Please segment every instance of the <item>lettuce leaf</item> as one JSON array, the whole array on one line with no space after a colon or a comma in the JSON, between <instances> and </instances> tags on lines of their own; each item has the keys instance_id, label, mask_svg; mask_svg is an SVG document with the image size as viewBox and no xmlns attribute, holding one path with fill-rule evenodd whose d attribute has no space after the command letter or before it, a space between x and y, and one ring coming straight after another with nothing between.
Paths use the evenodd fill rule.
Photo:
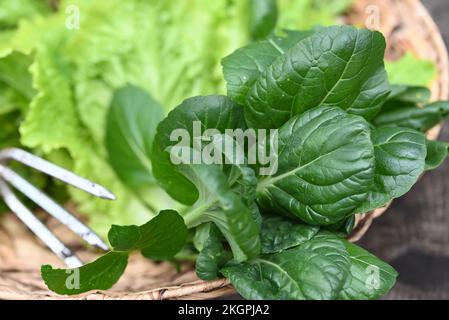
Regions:
<instances>
[{"instance_id":1,"label":"lettuce leaf","mask_svg":"<svg viewBox=\"0 0 449 320\"><path fill-rule=\"evenodd\" d=\"M46 154L65 148L73 161L73 167L69 168L81 175L107 186L117 195L118 201L110 202L95 199L77 190L70 189L71 197L79 204L79 212L89 214L91 226L102 234L106 234L108 226L112 223L123 224L135 223L139 224L151 218L154 214L142 204L139 199L119 181L107 162L99 153L88 132L83 126L78 116L78 112L73 97L72 68L69 61L60 55L60 46L66 42L66 30L60 30L54 19L45 26L50 30L43 36L37 34L27 39L35 39L36 43L26 43L32 48L35 59L30 69L33 80L33 86L39 92L31 102L29 111L26 116L25 120L20 127L21 141L23 145ZM38 30L42 30L44 25L40 24ZM134 214L124 214L130 211Z\"/></svg>"},{"instance_id":2,"label":"lettuce leaf","mask_svg":"<svg viewBox=\"0 0 449 320\"><path fill-rule=\"evenodd\" d=\"M48 13L50 11L50 7L45 1L39 0L25 0L21 1L13 0L2 0L0 8L0 28L8 28L15 27L18 21L24 18L28 18L36 15Z\"/></svg>"},{"instance_id":3,"label":"lettuce leaf","mask_svg":"<svg viewBox=\"0 0 449 320\"><path fill-rule=\"evenodd\" d=\"M397 61L386 62L386 69L389 76L389 80L391 84L400 84L398 85L406 84L412 86L419 86L428 87L436 77L437 73L436 67L432 61L418 59L411 53L407 53Z\"/></svg>"},{"instance_id":4,"label":"lettuce leaf","mask_svg":"<svg viewBox=\"0 0 449 320\"><path fill-rule=\"evenodd\" d=\"M316 25L331 25L336 24L338 15L342 14L356 0L339 0L337 1L333 0L278 0L280 16L279 17L279 28L293 29L309 29Z\"/></svg>"}]
</instances>

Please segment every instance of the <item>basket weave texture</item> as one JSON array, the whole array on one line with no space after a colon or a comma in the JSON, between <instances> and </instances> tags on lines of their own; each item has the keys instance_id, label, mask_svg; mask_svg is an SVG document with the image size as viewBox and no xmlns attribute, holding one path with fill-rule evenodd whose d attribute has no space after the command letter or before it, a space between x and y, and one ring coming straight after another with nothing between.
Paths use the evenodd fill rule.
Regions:
<instances>
[{"instance_id":1,"label":"basket weave texture","mask_svg":"<svg viewBox=\"0 0 449 320\"><path fill-rule=\"evenodd\" d=\"M370 12L367 8L373 5L379 7L380 19L380 30L388 38L387 59L396 59L409 50L418 57L433 61L438 67L438 76L432 85L432 100L446 100L449 95L449 68L447 51L439 31L432 19L419 0L359 0L345 19L347 23L364 26ZM187 262L181 266L181 272L177 272L171 264L151 262L136 255L131 257L126 273L115 287L109 291L94 291L69 298L74 299L102 300L107 299L128 299L132 300L149 299L211 299L234 293L233 289L225 279L207 282L198 280L193 269L193 264ZM48 291L39 274L40 265L47 264L63 267L60 261L51 253L12 215L5 215L0 220L0 299L68 299ZM87 251L81 246L78 239L67 234L62 227L52 220L48 220L47 224L63 239L76 250L84 261L92 260L96 254ZM350 241L357 241L367 231L373 220L383 214L387 208L383 208L357 217L357 226L350 237ZM438 136L440 128L436 127L427 134L429 138L434 139Z\"/></svg>"}]
</instances>

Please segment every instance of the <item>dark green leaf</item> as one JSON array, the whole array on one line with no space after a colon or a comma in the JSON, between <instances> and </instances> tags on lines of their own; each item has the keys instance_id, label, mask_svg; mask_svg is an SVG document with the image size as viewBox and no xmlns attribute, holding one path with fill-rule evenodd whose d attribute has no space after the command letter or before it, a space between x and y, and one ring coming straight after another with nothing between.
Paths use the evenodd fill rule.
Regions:
<instances>
[{"instance_id":1,"label":"dark green leaf","mask_svg":"<svg viewBox=\"0 0 449 320\"><path fill-rule=\"evenodd\" d=\"M54 269L49 265L45 265L41 267L41 275L44 281L50 290L62 295L73 295L83 293L92 290L106 290L112 287L119 279L123 273L127 265L128 259L128 253L122 252L111 252L94 261L79 268L73 269Z\"/></svg>"},{"instance_id":2,"label":"dark green leaf","mask_svg":"<svg viewBox=\"0 0 449 320\"><path fill-rule=\"evenodd\" d=\"M342 233L346 236L349 236L353 231L356 225L356 219L355 215L353 215L345 220L345 222L341 229L339 231L344 232Z\"/></svg>"},{"instance_id":3,"label":"dark green leaf","mask_svg":"<svg viewBox=\"0 0 449 320\"><path fill-rule=\"evenodd\" d=\"M290 219L278 216L264 216L263 219L261 234L262 253L274 253L295 247L313 238L319 232L319 227L305 225Z\"/></svg>"},{"instance_id":4,"label":"dark green leaf","mask_svg":"<svg viewBox=\"0 0 449 320\"><path fill-rule=\"evenodd\" d=\"M278 171L272 176L261 178L258 189L258 203L264 208L295 216L307 223L315 225L331 225L351 215L366 199L371 186L374 173L374 149L371 141L369 125L363 118L353 115L349 115L339 108L325 107L320 107L308 111L295 117L285 124L279 131Z\"/></svg>"},{"instance_id":5,"label":"dark green leaf","mask_svg":"<svg viewBox=\"0 0 449 320\"><path fill-rule=\"evenodd\" d=\"M249 89L244 101L245 111L245 116L248 126L255 128L279 128L294 115L300 114L309 109L322 106L336 106L346 110L350 113L362 116L371 120L377 113L389 94L390 89L384 65L385 40L381 33L364 29L360 30L349 26L320 28L312 35L301 41L286 51L281 50L282 54L261 72L256 81Z\"/></svg>"},{"instance_id":6,"label":"dark green leaf","mask_svg":"<svg viewBox=\"0 0 449 320\"><path fill-rule=\"evenodd\" d=\"M426 140L424 134L412 129L396 127L382 127L374 130L372 134L372 139L374 146L376 162L376 166L373 186L366 201L359 207L358 212L367 212L383 206L392 200L407 193L416 182L424 170L426 155Z\"/></svg>"},{"instance_id":7,"label":"dark green leaf","mask_svg":"<svg viewBox=\"0 0 449 320\"><path fill-rule=\"evenodd\" d=\"M355 226L356 221L356 217L357 216L353 215L335 224L326 227L325 229L334 233L342 238L346 238L352 233Z\"/></svg>"},{"instance_id":8,"label":"dark green leaf","mask_svg":"<svg viewBox=\"0 0 449 320\"><path fill-rule=\"evenodd\" d=\"M276 26L278 14L277 0L250 0L251 24L251 34L254 40L259 40L264 39L270 35Z\"/></svg>"},{"instance_id":9,"label":"dark green leaf","mask_svg":"<svg viewBox=\"0 0 449 320\"><path fill-rule=\"evenodd\" d=\"M131 86L127 86L117 91L114 96L107 118L106 139L106 147L109 155L110 163L119 177L127 184L132 187L137 187L155 182L152 172L152 166L150 158L154 138L158 123L164 118L164 109L143 90L139 88Z\"/></svg>"},{"instance_id":10,"label":"dark green leaf","mask_svg":"<svg viewBox=\"0 0 449 320\"><path fill-rule=\"evenodd\" d=\"M108 237L111 244L116 251L125 251L140 250L145 257L157 260L166 260L171 258L175 255L182 249L186 242L188 231L183 219L176 211L170 210L166 210L160 212L157 216L142 226L117 226L113 225L109 232Z\"/></svg>"},{"instance_id":11,"label":"dark green leaf","mask_svg":"<svg viewBox=\"0 0 449 320\"><path fill-rule=\"evenodd\" d=\"M391 101L398 102L402 102L419 104L428 103L430 99L431 95L430 90L426 87L422 87L402 85L391 85L391 93L388 99L388 103L393 102Z\"/></svg>"},{"instance_id":12,"label":"dark green leaf","mask_svg":"<svg viewBox=\"0 0 449 320\"><path fill-rule=\"evenodd\" d=\"M296 247L279 253L265 255L251 261L239 264L231 264L224 267L221 271L231 282L235 288L244 298L252 300L269 299L296 299L300 300L307 299L335 299L345 283L349 275L350 261L349 256L341 239L329 233L318 233L313 239L303 243Z\"/></svg>"},{"instance_id":13,"label":"dark green leaf","mask_svg":"<svg viewBox=\"0 0 449 320\"><path fill-rule=\"evenodd\" d=\"M184 218L188 227L193 227L206 222L214 222L229 243L236 260L241 261L257 256L260 252L259 228L250 209L246 207L240 197L232 191L228 184L227 178L219 166L198 165L179 165L182 172L196 187L199 191L199 198L192 208L184 214Z\"/></svg>"},{"instance_id":14,"label":"dark green leaf","mask_svg":"<svg viewBox=\"0 0 449 320\"><path fill-rule=\"evenodd\" d=\"M351 277L348 277L348 281L344 288L340 293L338 297L340 299L351 300L374 299L379 298L391 290L395 283L398 275L396 271L389 265L363 249L347 241L344 241L347 250L350 256L351 261L351 265L350 269Z\"/></svg>"},{"instance_id":15,"label":"dark green leaf","mask_svg":"<svg viewBox=\"0 0 449 320\"><path fill-rule=\"evenodd\" d=\"M225 79L227 83L227 91L229 96L235 101L243 105L246 103L246 97L250 89L265 70L280 56L286 51L302 40L313 34L313 31L286 31L280 36L275 36L263 41L250 44L237 50L222 60L223 71Z\"/></svg>"},{"instance_id":16,"label":"dark green leaf","mask_svg":"<svg viewBox=\"0 0 449 320\"><path fill-rule=\"evenodd\" d=\"M200 122L202 130L211 129L216 129L222 133L227 129L239 128L242 124L243 112L242 108L224 96L213 95L215 96L196 97L185 100L182 104L169 113L168 117L159 124L152 155L152 161L154 170L154 174L160 184L173 198L182 203L191 205L198 199L198 193L194 185L178 171L178 167L171 162L169 148L178 144L180 138L176 136L175 141L171 141L171 134L183 129L189 133L191 139L193 136L193 130L194 122ZM190 146L191 148L193 143L190 139Z\"/></svg>"},{"instance_id":17,"label":"dark green leaf","mask_svg":"<svg viewBox=\"0 0 449 320\"><path fill-rule=\"evenodd\" d=\"M20 135L17 129L19 127L22 117L19 111L12 111L14 112L9 112L5 114L0 114L0 123L2 124L2 128L0 131L0 149L7 148L16 147L20 147Z\"/></svg>"},{"instance_id":18,"label":"dark green leaf","mask_svg":"<svg viewBox=\"0 0 449 320\"><path fill-rule=\"evenodd\" d=\"M230 168L228 175L228 180L232 190L235 194L240 195L241 199L247 208L248 207L250 209L253 215L253 218L260 227L262 222L262 218L258 207L256 201L256 191L258 183L258 180L255 173L253 169L246 167L233 165Z\"/></svg>"},{"instance_id":19,"label":"dark green leaf","mask_svg":"<svg viewBox=\"0 0 449 320\"><path fill-rule=\"evenodd\" d=\"M449 152L449 143L440 141L427 140L427 152L425 170L431 170L435 169L441 165L448 156Z\"/></svg>"},{"instance_id":20,"label":"dark green leaf","mask_svg":"<svg viewBox=\"0 0 449 320\"><path fill-rule=\"evenodd\" d=\"M424 132L425 132L432 128L449 116L449 102L441 101L427 105L422 108L417 107L416 104L410 103L398 103L394 105L389 104L389 108L383 108L381 113L373 120L373 124L377 126L397 126L409 128Z\"/></svg>"},{"instance_id":21,"label":"dark green leaf","mask_svg":"<svg viewBox=\"0 0 449 320\"><path fill-rule=\"evenodd\" d=\"M137 245L142 236L140 232L140 227L135 225L125 226L112 225L108 233L108 237L109 241L113 248L117 251L130 251L136 249L136 245Z\"/></svg>"},{"instance_id":22,"label":"dark green leaf","mask_svg":"<svg viewBox=\"0 0 449 320\"><path fill-rule=\"evenodd\" d=\"M209 238L210 230L212 223L204 223L195 228L195 232L193 238L193 244L196 250L200 252L202 251L207 240Z\"/></svg>"},{"instance_id":23,"label":"dark green leaf","mask_svg":"<svg viewBox=\"0 0 449 320\"><path fill-rule=\"evenodd\" d=\"M224 240L222 235L215 225L211 224L208 224L207 233L208 236L204 244L203 248L197 258L196 263L196 273L199 278L205 280L211 280L215 279L219 277L219 271L226 263L232 259L232 253L225 250L222 241Z\"/></svg>"}]
</instances>

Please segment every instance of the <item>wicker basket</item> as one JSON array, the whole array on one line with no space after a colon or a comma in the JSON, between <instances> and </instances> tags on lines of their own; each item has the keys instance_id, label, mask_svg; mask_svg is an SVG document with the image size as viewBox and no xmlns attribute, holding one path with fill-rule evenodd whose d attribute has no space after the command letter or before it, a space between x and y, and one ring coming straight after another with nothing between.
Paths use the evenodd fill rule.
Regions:
<instances>
[{"instance_id":1,"label":"wicker basket","mask_svg":"<svg viewBox=\"0 0 449 320\"><path fill-rule=\"evenodd\" d=\"M438 77L432 86L432 99L448 99L449 73L447 51L438 29L426 10L418 0L359 0L345 19L346 22L358 25L364 25L367 18L367 7L374 4L380 9L381 29L388 39L387 59L399 58L405 51L411 51L418 57L434 61L438 68ZM167 263L155 263L144 259L137 255L131 257L128 268L124 276L111 291L95 291L70 298L78 299L201 299L221 297L234 292L228 282L223 279L209 282L199 281L196 277L191 263L182 264L181 272L177 272L173 266ZM47 290L39 275L39 265L47 263L62 267L61 262L38 242L13 215L5 215L0 221L0 299L66 299L67 297L57 296ZM387 208L383 208L357 217L358 225L349 239L356 242L367 230L374 219L384 213ZM87 261L93 259L95 254L82 249L77 238L67 239L67 235L55 221L47 221L53 229L79 252L81 258ZM436 138L441 128L437 127L428 133L429 138Z\"/></svg>"}]
</instances>

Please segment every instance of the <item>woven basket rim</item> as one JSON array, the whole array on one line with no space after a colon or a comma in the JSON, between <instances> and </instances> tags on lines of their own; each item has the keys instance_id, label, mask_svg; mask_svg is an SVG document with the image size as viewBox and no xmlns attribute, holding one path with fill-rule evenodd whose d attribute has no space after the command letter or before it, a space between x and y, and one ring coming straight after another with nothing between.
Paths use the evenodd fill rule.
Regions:
<instances>
[{"instance_id":1,"label":"woven basket rim","mask_svg":"<svg viewBox=\"0 0 449 320\"><path fill-rule=\"evenodd\" d=\"M185 299L208 299L221 297L235 292L226 278L213 281L187 281L181 284L168 286L162 286L155 289L136 291L93 291L73 297L59 296L49 291L40 289L33 292L30 291L28 285L9 278L3 274L0 265L0 299L62 299L95 300L115 299L126 300L136 300ZM392 28L387 32L394 32L396 25L407 26L406 21L411 22L426 31L428 36L426 39L422 39L436 55L432 60L438 65L438 78L432 86L432 98L444 100L449 98L449 66L447 50L438 28L428 12L419 0L361 0L355 3L360 6L372 4L390 8L387 13L391 19L395 20ZM365 233L375 219L383 214L388 206L357 217L357 225L349 240L358 241ZM436 139L442 127L438 126L428 133L428 138ZM422 53L410 48L418 57L423 57ZM397 13L399 9L402 15L391 17L392 13ZM0 262L2 256L0 251Z\"/></svg>"}]
</instances>

